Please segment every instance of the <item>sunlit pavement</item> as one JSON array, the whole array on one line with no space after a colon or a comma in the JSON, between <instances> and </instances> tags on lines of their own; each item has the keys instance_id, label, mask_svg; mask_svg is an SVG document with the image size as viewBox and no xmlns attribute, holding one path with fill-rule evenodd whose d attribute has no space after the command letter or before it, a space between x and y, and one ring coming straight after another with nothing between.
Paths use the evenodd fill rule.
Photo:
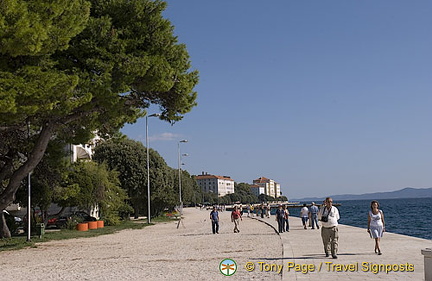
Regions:
<instances>
[{"instance_id":1,"label":"sunlit pavement","mask_svg":"<svg viewBox=\"0 0 432 281\"><path fill-rule=\"evenodd\" d=\"M304 229L300 218L290 216L290 232L280 233L283 245L283 263L282 280L402 280L424 280L424 257L420 250L432 247L432 241L413 237L386 232L381 240L382 255L374 254L374 240L370 238L365 229L343 225L339 225L339 244L338 259L330 257L326 259L320 234L321 229ZM277 229L277 223L274 216L268 218L255 218ZM267 269L272 268L267 265Z\"/></svg>"}]
</instances>

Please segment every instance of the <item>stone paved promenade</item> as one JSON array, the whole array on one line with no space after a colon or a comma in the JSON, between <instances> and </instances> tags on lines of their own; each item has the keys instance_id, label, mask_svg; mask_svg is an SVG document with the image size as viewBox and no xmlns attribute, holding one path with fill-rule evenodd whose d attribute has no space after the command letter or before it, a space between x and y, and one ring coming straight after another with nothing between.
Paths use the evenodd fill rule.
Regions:
<instances>
[{"instance_id":1,"label":"stone paved promenade","mask_svg":"<svg viewBox=\"0 0 432 281\"><path fill-rule=\"evenodd\" d=\"M339 258L335 260L324 257L319 230L305 230L301 227L299 218L290 218L291 231L287 233L277 234L273 228L276 224L273 216L268 219L244 218L240 225L240 233L234 233L229 212L221 212L220 234L212 235L209 211L189 208L184 210L184 219L177 230L177 222L161 223L138 230L126 230L115 234L90 238L56 241L41 244L37 247L16 251L0 252L0 280L182 280L326 280L424 280L422 248L432 247L432 241L387 233L382 242L383 255L378 256L373 253L374 244L364 229L340 225L340 245ZM364 270L362 263L392 265L409 264L413 266L413 272L381 272L374 274L372 269ZM223 276L219 270L220 261L227 258L235 260L237 264L237 272L231 276ZM247 265L250 271L246 270Z\"/></svg>"},{"instance_id":2,"label":"stone paved promenade","mask_svg":"<svg viewBox=\"0 0 432 281\"><path fill-rule=\"evenodd\" d=\"M385 233L381 241L381 249L383 254L379 256L374 253L374 240L370 238L365 229L343 225L339 225L339 248L338 259L325 258L320 234L320 230L303 229L300 218L290 217L291 230L280 235L283 245L284 270L282 276L282 280L399 280L424 280L424 257L421 253L421 249L432 247L432 241L391 233ZM269 218L259 219L271 225L277 230L277 224L273 217ZM409 265L409 272L403 269ZM380 270L377 265L384 265ZM294 267L288 271L289 265Z\"/></svg>"}]
</instances>

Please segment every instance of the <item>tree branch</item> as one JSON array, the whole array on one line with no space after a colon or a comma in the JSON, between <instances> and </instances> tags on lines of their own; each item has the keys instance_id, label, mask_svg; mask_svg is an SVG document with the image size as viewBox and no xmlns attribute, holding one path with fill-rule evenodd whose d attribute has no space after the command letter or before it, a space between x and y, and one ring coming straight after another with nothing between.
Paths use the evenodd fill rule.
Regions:
<instances>
[{"instance_id":1,"label":"tree branch","mask_svg":"<svg viewBox=\"0 0 432 281\"><path fill-rule=\"evenodd\" d=\"M26 162L14 172L9 179L9 182L4 191L0 195L0 210L4 209L10 204L14 201L16 192L19 187L21 182L36 166L41 160L44 154L46 149L55 129L55 125L51 122L46 122L39 134L39 136Z\"/></svg>"}]
</instances>

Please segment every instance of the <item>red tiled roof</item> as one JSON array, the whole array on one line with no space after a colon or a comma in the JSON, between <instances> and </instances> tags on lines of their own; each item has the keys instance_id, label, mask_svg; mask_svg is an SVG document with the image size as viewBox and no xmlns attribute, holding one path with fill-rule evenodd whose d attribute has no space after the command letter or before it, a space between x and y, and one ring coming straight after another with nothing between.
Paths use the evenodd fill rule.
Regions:
<instances>
[{"instance_id":1,"label":"red tiled roof","mask_svg":"<svg viewBox=\"0 0 432 281\"><path fill-rule=\"evenodd\" d=\"M269 179L264 177L261 177L253 181L255 183L265 183L269 181Z\"/></svg>"}]
</instances>

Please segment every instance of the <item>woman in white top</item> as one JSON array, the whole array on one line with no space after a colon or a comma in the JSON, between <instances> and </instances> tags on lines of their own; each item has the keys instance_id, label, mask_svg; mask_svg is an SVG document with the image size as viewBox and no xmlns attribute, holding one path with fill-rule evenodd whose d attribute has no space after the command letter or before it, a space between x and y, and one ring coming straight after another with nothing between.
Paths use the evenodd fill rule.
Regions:
<instances>
[{"instance_id":1,"label":"woman in white top","mask_svg":"<svg viewBox=\"0 0 432 281\"><path fill-rule=\"evenodd\" d=\"M375 252L379 255L381 255L381 251L379 245L380 239L383 235L384 230L385 232L385 227L384 216L382 210L379 209L379 205L378 201L375 200L371 202L371 210L369 211L368 220L368 230L367 230L371 237L375 239Z\"/></svg>"}]
</instances>

